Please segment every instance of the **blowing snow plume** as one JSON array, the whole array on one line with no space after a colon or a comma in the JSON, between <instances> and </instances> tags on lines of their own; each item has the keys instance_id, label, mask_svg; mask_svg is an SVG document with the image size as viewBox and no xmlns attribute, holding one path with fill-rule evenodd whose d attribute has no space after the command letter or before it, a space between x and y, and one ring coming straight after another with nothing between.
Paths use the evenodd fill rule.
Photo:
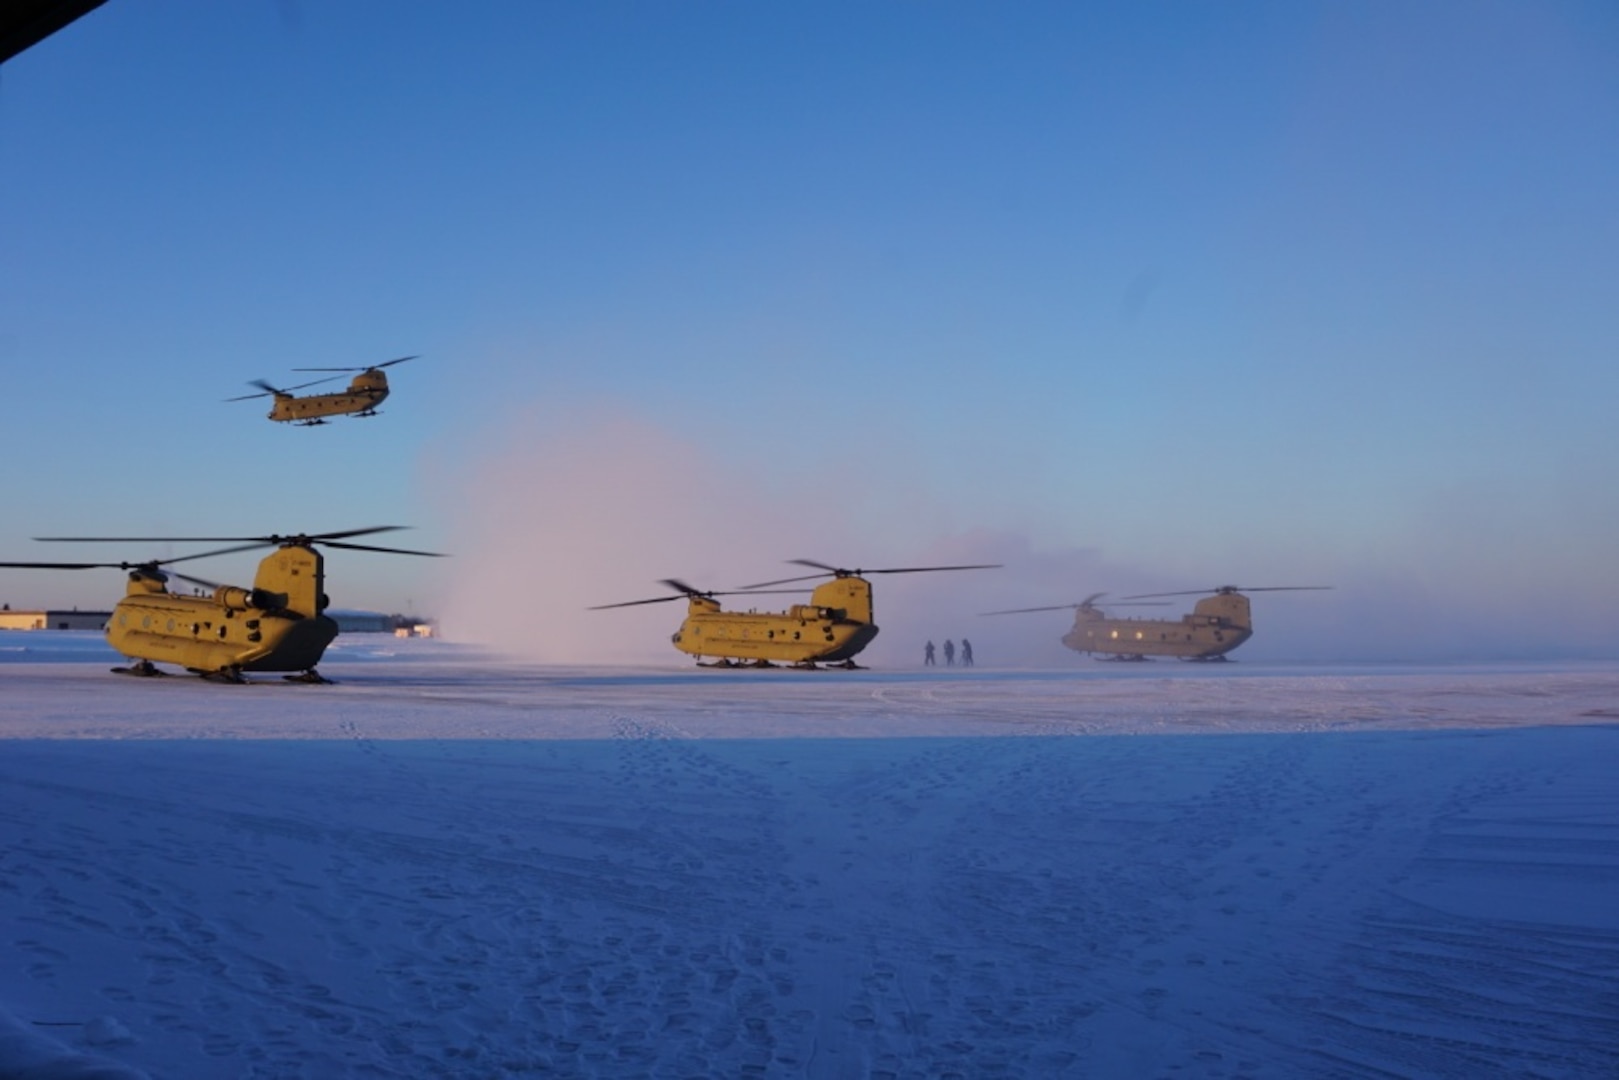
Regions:
<instances>
[{"instance_id":1,"label":"blowing snow plume","mask_svg":"<svg viewBox=\"0 0 1619 1080\"><path fill-rule=\"evenodd\" d=\"M600 663L685 662L668 641L687 611L685 601L658 582L676 577L701 590L729 590L746 581L781 576L779 559L798 556L802 549L847 547L848 524L836 500L816 492L813 484L774 479L638 417L619 413L556 424L551 420L530 420L490 451L473 460L453 494L457 564L444 620L450 635L546 663ZM728 607L785 607L795 596L726 597ZM593 606L665 595L677 597L669 603L607 611L587 610Z\"/></svg>"},{"instance_id":2,"label":"blowing snow plume","mask_svg":"<svg viewBox=\"0 0 1619 1080\"><path fill-rule=\"evenodd\" d=\"M457 470L447 487L455 557L443 619L448 635L544 663L687 665L668 640L686 614L685 600L659 582L675 577L700 590L728 591L748 582L796 576L786 559L809 558L852 569L1001 562L1003 569L872 576L876 622L882 632L859 661L888 669L919 666L925 641L970 638L984 662L1013 668L1074 662L1058 641L1070 620L1061 612L1024 619L983 619L978 613L1021 603L1073 601L1098 588L1135 585L1137 576L1107 565L1094 549L1036 552L1025 537L1004 530L978 529L937 538L931 498L911 492L904 455L886 461L874 455L808 475L704 446L643 418L617 410L558 421L552 415L526 417ZM722 596L727 609L779 610L807 599L816 581L808 581L800 595ZM671 602L602 611L592 607L664 596Z\"/></svg>"}]
</instances>

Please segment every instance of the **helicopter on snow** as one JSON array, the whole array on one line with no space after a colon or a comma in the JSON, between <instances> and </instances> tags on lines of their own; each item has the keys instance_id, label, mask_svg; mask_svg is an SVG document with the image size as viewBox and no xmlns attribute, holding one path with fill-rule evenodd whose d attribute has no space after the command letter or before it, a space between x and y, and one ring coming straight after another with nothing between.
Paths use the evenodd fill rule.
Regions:
<instances>
[{"instance_id":1,"label":"helicopter on snow","mask_svg":"<svg viewBox=\"0 0 1619 1080\"><path fill-rule=\"evenodd\" d=\"M1093 594L1080 603L990 612L987 616L1073 609L1076 615L1073 627L1061 640L1070 649L1112 660L1142 661L1154 656L1169 656L1192 661L1225 661L1226 655L1249 639L1253 632L1249 600L1244 592L1324 590L1332 586L1241 587L1223 586L1212 589L1134 595L1120 599L1123 603L1150 602L1165 597L1193 595L1203 596L1190 613L1177 620L1112 617L1095 605L1106 593Z\"/></svg>"},{"instance_id":2,"label":"helicopter on snow","mask_svg":"<svg viewBox=\"0 0 1619 1080\"><path fill-rule=\"evenodd\" d=\"M350 415L362 417L377 416L376 406L389 396L388 380L382 369L418 357L406 356L368 367L296 368L292 370L310 372L357 372L345 391L340 392L295 396L294 391L336 380L342 376L333 376L284 388L275 387L262 378L249 383L259 388L261 392L224 400L233 402L273 395L274 402L267 416L272 421L297 423L301 426L324 424L327 416Z\"/></svg>"},{"instance_id":3,"label":"helicopter on snow","mask_svg":"<svg viewBox=\"0 0 1619 1080\"><path fill-rule=\"evenodd\" d=\"M212 681L242 683L244 672L297 672L284 676L291 682L327 683L315 669L324 652L338 634L338 624L326 614L324 560L316 545L342 549L440 557L438 553L351 543L349 538L406 528L401 526L383 526L328 533L248 537L120 538L46 537L38 540L59 542L179 543L226 542L238 545L196 554L137 562L0 562L0 567L42 569L114 568L129 571L125 597L115 606L105 632L110 645L134 663L112 669L115 673L149 677L167 674L156 663L175 664ZM266 547L278 549L261 560L252 588L221 585L164 568L173 564ZM212 592L190 596L170 592L166 586L171 576Z\"/></svg>"},{"instance_id":4,"label":"helicopter on snow","mask_svg":"<svg viewBox=\"0 0 1619 1080\"><path fill-rule=\"evenodd\" d=\"M852 670L861 668L852 658L873 641L879 630L873 620L872 587L863 575L965 570L996 567L1000 564L893 568L866 570L836 568L813 560L797 559L788 562L817 569L818 573L747 586L730 592L702 592L674 578L661 581L678 595L598 606L592 611L688 599L688 615L670 640L677 649L696 656L700 666L768 668L783 664L811 670L824 663ZM725 612L715 597L725 595L761 595L773 586L807 581L829 576L833 579L813 588L809 604L793 604L784 612Z\"/></svg>"}]
</instances>

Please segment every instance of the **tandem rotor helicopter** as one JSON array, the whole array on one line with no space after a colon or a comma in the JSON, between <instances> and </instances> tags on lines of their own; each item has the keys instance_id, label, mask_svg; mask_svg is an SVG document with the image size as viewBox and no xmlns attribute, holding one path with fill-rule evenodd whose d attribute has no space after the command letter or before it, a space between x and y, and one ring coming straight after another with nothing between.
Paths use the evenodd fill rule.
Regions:
<instances>
[{"instance_id":1,"label":"tandem rotor helicopter","mask_svg":"<svg viewBox=\"0 0 1619 1080\"><path fill-rule=\"evenodd\" d=\"M271 421L296 423L301 426L325 425L327 416L349 415L367 417L377 415L376 407L389 395L388 381L383 369L418 357L406 356L368 367L340 367L296 368L292 370L310 372L357 372L346 391L297 396L292 391L340 379L340 374L285 388L276 387L262 379L250 382L262 392L224 400L230 403L273 395L274 402L267 416Z\"/></svg>"},{"instance_id":2,"label":"tandem rotor helicopter","mask_svg":"<svg viewBox=\"0 0 1619 1080\"><path fill-rule=\"evenodd\" d=\"M853 660L879 633L873 620L872 587L863 575L910 573L997 568L1000 564L845 570L804 558L787 562L817 569L818 573L756 584L728 592L702 592L674 578L661 581L678 595L599 606L589 610L602 610L687 599L688 615L670 640L677 649L696 656L700 666L769 668L784 664L803 669L815 669L822 663L853 670L861 669ZM833 578L812 589L809 604L793 604L784 612L726 612L714 597L728 595L762 595L773 586L813 580L824 577Z\"/></svg>"},{"instance_id":3,"label":"tandem rotor helicopter","mask_svg":"<svg viewBox=\"0 0 1619 1080\"><path fill-rule=\"evenodd\" d=\"M1253 631L1248 592L1329 590L1331 586L1248 587L1224 586L1213 589L1144 594L1121 598L1121 603L1150 602L1166 597L1197 595L1205 597L1194 605L1193 611L1177 620L1112 617L1095 605L1106 593L1094 593L1080 603L990 612L984 615L1003 615L1071 609L1075 611L1074 627L1060 640L1068 648L1104 659L1141 662L1153 656L1169 656L1191 661L1226 661L1226 655L1249 639Z\"/></svg>"},{"instance_id":4,"label":"tandem rotor helicopter","mask_svg":"<svg viewBox=\"0 0 1619 1080\"><path fill-rule=\"evenodd\" d=\"M138 562L0 562L0 567L38 569L121 569L129 572L125 595L114 608L105 633L111 646L135 663L112 669L115 673L146 677L166 675L156 663L174 664L212 681L243 683L243 672L284 672L289 682L328 683L315 669L325 650L338 635L338 623L324 613L329 603L325 590L324 559L316 546L442 558L439 553L352 543L351 538L406 528L402 526L382 526L326 533L245 537L117 538L49 537L36 539L53 542L168 543L232 543L236 546L189 555ZM266 547L277 548L261 560L252 588L218 584L164 568L173 564ZM211 592L201 595L172 594L166 586L171 576Z\"/></svg>"}]
</instances>

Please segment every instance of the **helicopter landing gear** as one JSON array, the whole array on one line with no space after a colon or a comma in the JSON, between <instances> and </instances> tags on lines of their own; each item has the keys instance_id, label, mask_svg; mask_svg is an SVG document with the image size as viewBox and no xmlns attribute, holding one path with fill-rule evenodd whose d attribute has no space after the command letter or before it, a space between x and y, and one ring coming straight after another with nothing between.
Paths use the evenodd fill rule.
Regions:
<instances>
[{"instance_id":1,"label":"helicopter landing gear","mask_svg":"<svg viewBox=\"0 0 1619 1080\"><path fill-rule=\"evenodd\" d=\"M166 677L169 673L158 669L150 660L141 660L136 663L125 667L116 667L109 669L114 673L137 677Z\"/></svg>"},{"instance_id":2,"label":"helicopter landing gear","mask_svg":"<svg viewBox=\"0 0 1619 1080\"><path fill-rule=\"evenodd\" d=\"M767 660L761 658L752 661L742 666L753 668L775 668L777 665Z\"/></svg>"},{"instance_id":3,"label":"helicopter landing gear","mask_svg":"<svg viewBox=\"0 0 1619 1080\"><path fill-rule=\"evenodd\" d=\"M839 663L828 665L844 670L867 670L866 668L854 662L852 658Z\"/></svg>"},{"instance_id":4,"label":"helicopter landing gear","mask_svg":"<svg viewBox=\"0 0 1619 1080\"><path fill-rule=\"evenodd\" d=\"M248 681L243 676L239 668L229 667L215 671L199 672L200 677L207 681L238 685L244 684Z\"/></svg>"},{"instance_id":5,"label":"helicopter landing gear","mask_svg":"<svg viewBox=\"0 0 1619 1080\"><path fill-rule=\"evenodd\" d=\"M334 684L332 680L328 679L316 671L313 667L299 674L289 674L282 676L286 681L305 684L330 685Z\"/></svg>"}]
</instances>

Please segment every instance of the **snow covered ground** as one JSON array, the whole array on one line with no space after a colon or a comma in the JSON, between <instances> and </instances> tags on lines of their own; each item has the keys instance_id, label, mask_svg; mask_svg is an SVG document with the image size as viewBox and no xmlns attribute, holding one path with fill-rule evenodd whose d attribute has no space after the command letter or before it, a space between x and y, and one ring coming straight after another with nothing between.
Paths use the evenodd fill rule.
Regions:
<instances>
[{"instance_id":1,"label":"snow covered ground","mask_svg":"<svg viewBox=\"0 0 1619 1080\"><path fill-rule=\"evenodd\" d=\"M1619 663L1404 669L1075 663L1061 671L740 672L542 668L504 663L440 643L344 637L321 667L339 686L118 679L96 635L1 635L0 652L0 1077L356 1077L1619 1076Z\"/></svg>"}]
</instances>

